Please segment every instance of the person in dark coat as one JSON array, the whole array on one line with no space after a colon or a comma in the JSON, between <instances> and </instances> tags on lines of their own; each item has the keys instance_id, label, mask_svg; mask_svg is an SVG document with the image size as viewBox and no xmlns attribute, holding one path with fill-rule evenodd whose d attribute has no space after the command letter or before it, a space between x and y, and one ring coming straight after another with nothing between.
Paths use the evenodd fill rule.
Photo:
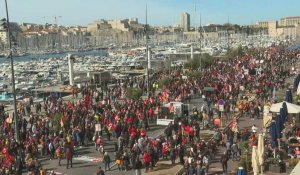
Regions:
<instances>
[{"instance_id":1,"label":"person in dark coat","mask_svg":"<svg viewBox=\"0 0 300 175\"><path fill-rule=\"evenodd\" d=\"M135 174L137 175L141 175L142 162L138 159L135 161L134 170L135 168Z\"/></svg>"},{"instance_id":2,"label":"person in dark coat","mask_svg":"<svg viewBox=\"0 0 300 175\"><path fill-rule=\"evenodd\" d=\"M194 175L196 171L193 165L190 165L188 171L188 175Z\"/></svg>"},{"instance_id":3,"label":"person in dark coat","mask_svg":"<svg viewBox=\"0 0 300 175\"><path fill-rule=\"evenodd\" d=\"M97 170L97 174L95 175L105 175L104 171L100 168L102 167L100 165L98 172Z\"/></svg>"},{"instance_id":4,"label":"person in dark coat","mask_svg":"<svg viewBox=\"0 0 300 175\"><path fill-rule=\"evenodd\" d=\"M184 162L184 146L180 144L179 149L179 154L178 152L179 156L180 162L183 166Z\"/></svg>"},{"instance_id":5,"label":"person in dark coat","mask_svg":"<svg viewBox=\"0 0 300 175\"><path fill-rule=\"evenodd\" d=\"M175 148L172 147L170 151L171 163L171 164L175 164L176 155L176 151Z\"/></svg>"},{"instance_id":6,"label":"person in dark coat","mask_svg":"<svg viewBox=\"0 0 300 175\"><path fill-rule=\"evenodd\" d=\"M111 160L110 157L106 151L104 154L103 161L104 165L105 163L105 171L108 170L110 170L110 164Z\"/></svg>"},{"instance_id":7,"label":"person in dark coat","mask_svg":"<svg viewBox=\"0 0 300 175\"><path fill-rule=\"evenodd\" d=\"M223 174L224 172L226 175L227 172L227 168L228 156L226 152L224 152L224 153L221 157L220 161L222 165L223 170Z\"/></svg>"}]
</instances>

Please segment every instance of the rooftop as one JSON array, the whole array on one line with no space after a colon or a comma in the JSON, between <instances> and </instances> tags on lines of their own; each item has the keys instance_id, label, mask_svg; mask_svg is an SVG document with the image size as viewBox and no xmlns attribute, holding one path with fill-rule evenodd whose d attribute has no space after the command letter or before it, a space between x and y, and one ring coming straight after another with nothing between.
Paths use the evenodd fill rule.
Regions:
<instances>
[{"instance_id":1,"label":"rooftop","mask_svg":"<svg viewBox=\"0 0 300 175\"><path fill-rule=\"evenodd\" d=\"M300 18L300 16L293 16L289 17L281 18L282 19L289 19Z\"/></svg>"}]
</instances>

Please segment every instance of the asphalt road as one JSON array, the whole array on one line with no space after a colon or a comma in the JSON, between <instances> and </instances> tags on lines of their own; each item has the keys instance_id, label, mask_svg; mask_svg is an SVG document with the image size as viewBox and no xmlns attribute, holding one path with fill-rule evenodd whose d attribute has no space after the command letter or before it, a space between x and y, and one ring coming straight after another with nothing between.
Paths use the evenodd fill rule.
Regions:
<instances>
[{"instance_id":1,"label":"asphalt road","mask_svg":"<svg viewBox=\"0 0 300 175\"><path fill-rule=\"evenodd\" d=\"M90 143L87 147L75 147L75 154L73 158L73 167L68 169L66 167L66 159L61 159L61 166L58 166L58 159L54 159L50 160L50 157L42 157L39 159L44 169L48 171L54 171L58 175L92 175L96 173L100 165L104 170L104 165L101 160L99 152L95 150L94 144ZM112 161L110 165L112 167L111 170L106 172L106 174L117 175L127 174L128 175L134 174L134 171L120 172L117 170L117 166L114 166L114 145L118 140L115 138L111 138L111 141L108 141L104 135L104 147L110 156ZM147 133L149 137L155 137L160 135L164 131L164 126L151 126L150 130ZM25 170L23 174L26 174Z\"/></svg>"},{"instance_id":2,"label":"asphalt road","mask_svg":"<svg viewBox=\"0 0 300 175\"><path fill-rule=\"evenodd\" d=\"M39 159L41 163L43 168L47 170L47 172L54 171L58 175L92 175L96 173L100 165L104 170L104 165L101 160L99 152L95 151L94 143L91 142L87 147L75 147L75 154L73 160L73 167L68 169L66 167L67 162L65 158L61 160L61 166L58 166L58 160L56 159L50 160L50 156L44 157L40 157ZM136 173L132 170L126 172L124 171L120 172L114 164L114 146L117 141L116 138L111 137L111 141L108 141L106 136L104 134L104 148L110 156L112 161L111 165L111 170L106 172L105 174L112 175L132 175ZM162 134L164 130L165 126L150 125L150 130L146 132L148 136L154 138ZM193 99L189 102L190 106L190 111L194 105L199 109L203 103L203 99L199 98L195 98L197 99ZM73 100L68 98L67 97L66 101ZM146 169L142 169L142 173L144 173ZM24 170L23 175L28 174Z\"/></svg>"}]
</instances>

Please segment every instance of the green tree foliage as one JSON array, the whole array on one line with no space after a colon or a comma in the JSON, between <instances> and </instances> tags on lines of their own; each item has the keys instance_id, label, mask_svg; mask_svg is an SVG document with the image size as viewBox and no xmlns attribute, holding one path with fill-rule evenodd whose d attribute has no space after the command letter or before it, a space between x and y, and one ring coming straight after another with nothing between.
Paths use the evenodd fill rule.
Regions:
<instances>
[{"instance_id":1,"label":"green tree foliage","mask_svg":"<svg viewBox=\"0 0 300 175\"><path fill-rule=\"evenodd\" d=\"M187 76L191 78L197 78L195 79L201 78L202 74L200 71L190 71L186 73Z\"/></svg>"},{"instance_id":2,"label":"green tree foliage","mask_svg":"<svg viewBox=\"0 0 300 175\"><path fill-rule=\"evenodd\" d=\"M201 65L201 68L206 68L212 65L214 61L216 58L213 57L206 53L202 54L194 55L194 58L186 62L184 65L185 68L193 70L197 70Z\"/></svg>"},{"instance_id":3,"label":"green tree foliage","mask_svg":"<svg viewBox=\"0 0 300 175\"><path fill-rule=\"evenodd\" d=\"M215 59L217 58L211 56L207 53L204 54L202 54L201 57L202 68L207 68L213 64Z\"/></svg>"},{"instance_id":4,"label":"green tree foliage","mask_svg":"<svg viewBox=\"0 0 300 175\"><path fill-rule=\"evenodd\" d=\"M240 46L237 48L229 49L227 53L225 58L228 60L238 57L239 57L243 56L244 52L242 46Z\"/></svg>"},{"instance_id":5,"label":"green tree foliage","mask_svg":"<svg viewBox=\"0 0 300 175\"><path fill-rule=\"evenodd\" d=\"M126 97L130 99L136 100L140 98L142 95L142 90L137 88L127 88L126 93Z\"/></svg>"},{"instance_id":6,"label":"green tree foliage","mask_svg":"<svg viewBox=\"0 0 300 175\"><path fill-rule=\"evenodd\" d=\"M164 87L162 86L168 85L172 82L171 81L169 78L164 78L160 80L158 84L159 86L160 87Z\"/></svg>"},{"instance_id":7,"label":"green tree foliage","mask_svg":"<svg viewBox=\"0 0 300 175\"><path fill-rule=\"evenodd\" d=\"M58 132L60 131L61 127L61 123L60 123L62 116L62 114L60 113L56 113L53 118L53 129L52 127L53 131Z\"/></svg>"}]
</instances>

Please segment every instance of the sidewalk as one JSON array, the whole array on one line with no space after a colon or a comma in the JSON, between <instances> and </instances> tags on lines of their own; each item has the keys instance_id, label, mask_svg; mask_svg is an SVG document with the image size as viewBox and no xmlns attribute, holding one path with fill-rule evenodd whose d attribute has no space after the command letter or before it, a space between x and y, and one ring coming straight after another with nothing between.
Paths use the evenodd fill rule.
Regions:
<instances>
[{"instance_id":1,"label":"sidewalk","mask_svg":"<svg viewBox=\"0 0 300 175\"><path fill-rule=\"evenodd\" d=\"M207 174L213 175L217 174L221 174L223 173L222 166L220 162L221 155L226 151L226 147L219 147L216 155L215 158L210 166L209 173ZM262 123L263 125L262 118L253 120L248 117L244 117L246 116L239 118L239 122L238 124L239 128L244 128L251 129L252 125L254 124L259 128L258 133L261 127L262 129ZM239 161L232 161L231 158L228 162L228 173L226 174L236 174L236 171L238 168ZM251 159L251 157L248 158Z\"/></svg>"}]
</instances>

